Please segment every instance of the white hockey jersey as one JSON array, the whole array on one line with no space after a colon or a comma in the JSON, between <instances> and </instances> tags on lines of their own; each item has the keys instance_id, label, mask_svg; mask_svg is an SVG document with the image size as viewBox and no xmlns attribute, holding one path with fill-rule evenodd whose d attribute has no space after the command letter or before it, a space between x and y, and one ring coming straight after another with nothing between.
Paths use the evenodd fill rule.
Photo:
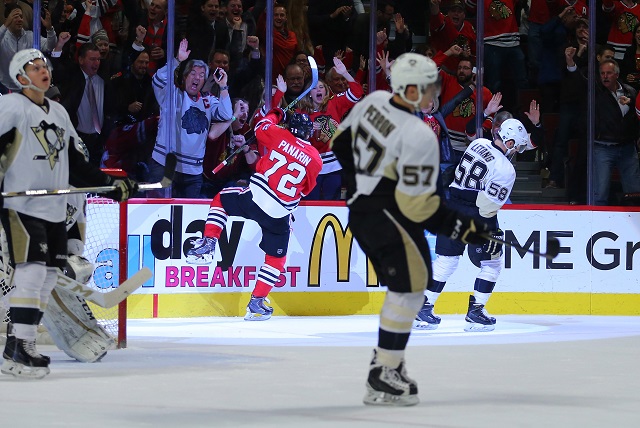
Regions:
<instances>
[{"instance_id":1,"label":"white hockey jersey","mask_svg":"<svg viewBox=\"0 0 640 428\"><path fill-rule=\"evenodd\" d=\"M361 200L373 199L380 200L378 207L383 209L385 202L393 199L404 216L415 222L422 222L431 217L440 205L440 198L435 194L439 168L439 147L434 131L419 118L407 110L394 105L390 101L393 95L385 91L377 91L370 94L354 106L351 112L339 126L334 136L334 142L344 132L350 132L355 170L355 191L347 202L353 209Z\"/></svg>"},{"instance_id":2,"label":"white hockey jersey","mask_svg":"<svg viewBox=\"0 0 640 428\"><path fill-rule=\"evenodd\" d=\"M491 140L479 138L472 142L467 148L455 171L455 177L450 188L476 192L476 203L481 217L490 218L496 215L498 210L502 207L507 200L512 190L516 176L515 168L499 147L495 146Z\"/></svg>"},{"instance_id":3,"label":"white hockey jersey","mask_svg":"<svg viewBox=\"0 0 640 428\"><path fill-rule=\"evenodd\" d=\"M67 112L60 104L47 99L43 106L39 106L20 93L13 93L0 98L0 148L2 157L0 172L3 176L2 189L7 192L43 189L50 190L69 188L69 147L71 140L78 143L79 139ZM49 196L4 198L4 207L25 214L51 222L61 222L66 220L67 210L67 195L53 195Z\"/></svg>"},{"instance_id":4,"label":"white hockey jersey","mask_svg":"<svg viewBox=\"0 0 640 428\"><path fill-rule=\"evenodd\" d=\"M200 94L195 102L185 91L176 90L175 109L175 122L168 125L164 122L169 118L168 112L163 108L169 93L167 88L169 63L156 72L152 80L156 98L161 107L161 111L156 142L152 155L154 160L163 165L168 151L176 152L177 161L176 171L184 174L195 175L203 174L203 162L209 128L212 121L221 122L233 119L233 110L229 96L219 99L214 96ZM168 131L176 134L175 147L169 147ZM178 64L175 59L169 62L173 65L172 72Z\"/></svg>"}]
</instances>

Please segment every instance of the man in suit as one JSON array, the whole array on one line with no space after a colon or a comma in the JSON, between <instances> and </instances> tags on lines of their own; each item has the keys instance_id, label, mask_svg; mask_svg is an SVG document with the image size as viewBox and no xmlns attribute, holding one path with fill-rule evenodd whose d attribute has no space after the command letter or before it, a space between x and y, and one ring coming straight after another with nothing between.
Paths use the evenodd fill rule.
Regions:
<instances>
[{"instance_id":1,"label":"man in suit","mask_svg":"<svg viewBox=\"0 0 640 428\"><path fill-rule=\"evenodd\" d=\"M61 56L56 57L56 52L61 52L61 42L52 53L52 62L56 71L56 83L59 87L62 95L61 103L67 111L79 135L85 143L89 151L90 163L98 166L104 151L104 145L105 139L112 127L112 119L115 109L114 91L112 90L110 81L102 79L98 74L101 58L99 48L94 43L86 43L81 46L78 52L78 63L63 60Z\"/></svg>"}]
</instances>

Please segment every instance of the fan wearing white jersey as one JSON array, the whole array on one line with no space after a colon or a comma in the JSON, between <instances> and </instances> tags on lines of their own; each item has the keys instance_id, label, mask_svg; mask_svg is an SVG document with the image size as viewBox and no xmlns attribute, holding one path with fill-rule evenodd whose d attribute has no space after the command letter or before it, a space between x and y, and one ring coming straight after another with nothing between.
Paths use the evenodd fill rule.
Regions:
<instances>
[{"instance_id":1,"label":"fan wearing white jersey","mask_svg":"<svg viewBox=\"0 0 640 428\"><path fill-rule=\"evenodd\" d=\"M22 88L21 92L0 97L0 155L3 159L0 175L2 179L2 191L9 192L40 189L64 189L70 186L116 186L108 196L118 200L125 200L137 190L137 183L128 179L119 180L108 175L85 161L83 150L78 146L79 139L67 112L61 105L48 99L44 95L51 83L51 73L47 60L41 52L35 49L28 49L16 52L9 65L9 71L16 84ZM23 196L4 199L0 217L6 232L11 262L15 269L12 279L15 287L9 298L10 317L16 339L11 347L5 346L1 372L18 377L41 378L48 374L50 358L38 354L35 343L37 329L57 279L57 269L65 269L67 257L67 235L65 223L67 212L67 196L63 195Z\"/></svg>"},{"instance_id":2,"label":"fan wearing white jersey","mask_svg":"<svg viewBox=\"0 0 640 428\"><path fill-rule=\"evenodd\" d=\"M203 162L208 135L211 130L211 123L233 120L233 110L228 91L227 81L228 77L224 70L219 69L220 77L213 76L220 89L220 98L201 92L209 73L208 65L204 61L197 59L188 60L190 53L187 40L183 39L180 43L176 59L168 59L167 64L158 70L153 77L154 93L161 107L159 128L149 167L150 171L148 180L154 182L160 181L164 174L167 153L174 152L177 158L176 172L171 189L173 198L199 198L203 180ZM165 107L170 95L175 92L175 104L169 107L175 111L175 122L167 124L169 113ZM176 69L180 72L176 81L177 90L168 86L169 73L175 73ZM170 133L176 134L176 142L172 148Z\"/></svg>"},{"instance_id":3,"label":"fan wearing white jersey","mask_svg":"<svg viewBox=\"0 0 640 428\"><path fill-rule=\"evenodd\" d=\"M431 257L424 230L440 233L466 243L482 244L487 241L483 236L488 230L486 224L455 212L443 205L436 191L440 159L438 142L433 131L418 115L422 108L426 108L437 94L438 67L430 58L413 53L407 53L398 57L391 67L391 85L393 92L375 91L357 104L338 128L332 140L332 148L347 177L347 204L349 208L349 227L354 237L371 262L381 284L389 287L381 310L378 344L374 351L366 386L365 404L406 406L418 404L417 383L408 377L404 360L405 349L411 332L412 323L423 304L425 287L431 283Z\"/></svg>"},{"instance_id":4,"label":"fan wearing white jersey","mask_svg":"<svg viewBox=\"0 0 640 428\"><path fill-rule=\"evenodd\" d=\"M488 223L495 238L504 239L503 232L499 229L497 213L507 200L512 190L516 175L515 169L509 159L514 153L524 151L529 143L529 137L523 123L512 118L506 120L493 131L493 141L483 138L479 138L473 141L466 150L455 171L455 178L450 187L450 198L448 203L451 207ZM466 322L465 331L491 331L495 329L496 320L486 312L485 307L498 279L502 266L503 253L502 244L490 242L483 245L469 245L468 252L469 258L480 270L475 281L473 295L469 296L468 311L465 318ZM439 325L440 319L432 310L448 279L456 269L465 249L465 244L443 235L438 235L436 241L436 260L433 266L433 281L427 288L425 302L414 323L414 328L432 330Z\"/></svg>"}]
</instances>

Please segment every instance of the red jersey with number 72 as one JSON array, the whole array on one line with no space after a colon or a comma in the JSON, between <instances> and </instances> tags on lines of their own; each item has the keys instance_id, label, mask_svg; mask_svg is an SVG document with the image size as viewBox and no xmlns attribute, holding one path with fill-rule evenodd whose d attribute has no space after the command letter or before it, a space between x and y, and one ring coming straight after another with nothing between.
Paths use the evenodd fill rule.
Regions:
<instances>
[{"instance_id":1,"label":"red jersey with number 72","mask_svg":"<svg viewBox=\"0 0 640 428\"><path fill-rule=\"evenodd\" d=\"M252 193L254 202L267 214L274 218L279 218L287 216L296 209L302 197L306 196L315 187L318 174L322 168L322 161L318 152L309 142L297 138L287 130L277 126L277 116L270 114L258 122L255 129L260 157L256 165L256 172L252 175L249 186Z\"/></svg>"}]
</instances>

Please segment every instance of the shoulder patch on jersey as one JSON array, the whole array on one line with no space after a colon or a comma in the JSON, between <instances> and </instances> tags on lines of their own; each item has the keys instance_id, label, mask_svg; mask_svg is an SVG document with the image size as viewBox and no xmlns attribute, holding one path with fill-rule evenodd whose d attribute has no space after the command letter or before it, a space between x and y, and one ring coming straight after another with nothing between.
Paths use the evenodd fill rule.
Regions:
<instances>
[{"instance_id":1,"label":"shoulder patch on jersey","mask_svg":"<svg viewBox=\"0 0 640 428\"><path fill-rule=\"evenodd\" d=\"M77 211L78 211L78 207L75 206L68 203L67 204L67 213L66 217L65 224L68 228L74 221L74 217Z\"/></svg>"}]
</instances>

